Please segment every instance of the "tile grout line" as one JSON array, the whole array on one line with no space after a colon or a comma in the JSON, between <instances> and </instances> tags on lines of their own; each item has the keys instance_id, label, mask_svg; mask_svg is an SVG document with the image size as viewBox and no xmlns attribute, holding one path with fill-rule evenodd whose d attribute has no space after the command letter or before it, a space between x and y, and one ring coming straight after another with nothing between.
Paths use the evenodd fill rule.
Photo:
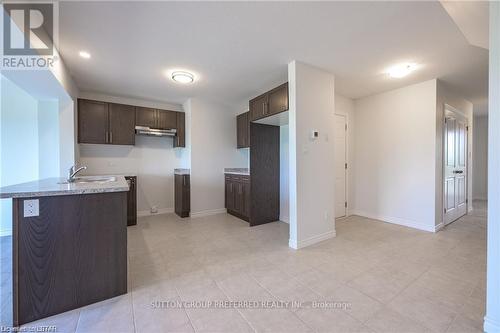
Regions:
<instances>
[{"instance_id":1,"label":"tile grout line","mask_svg":"<svg viewBox=\"0 0 500 333\"><path fill-rule=\"evenodd\" d=\"M266 291L273 297L279 301L280 299L269 290L262 285L251 275L249 277L255 281L258 285ZM302 320L295 312L288 309L285 310L289 312L301 322L312 331L314 332L315 330Z\"/></svg>"},{"instance_id":2,"label":"tile grout line","mask_svg":"<svg viewBox=\"0 0 500 333\"><path fill-rule=\"evenodd\" d=\"M256 333L258 332L257 330L252 324L249 319L246 318L239 308L235 310L239 313L239 314L247 323L252 330ZM215 279L215 283L218 289L230 300L234 301L223 289Z\"/></svg>"}]
</instances>

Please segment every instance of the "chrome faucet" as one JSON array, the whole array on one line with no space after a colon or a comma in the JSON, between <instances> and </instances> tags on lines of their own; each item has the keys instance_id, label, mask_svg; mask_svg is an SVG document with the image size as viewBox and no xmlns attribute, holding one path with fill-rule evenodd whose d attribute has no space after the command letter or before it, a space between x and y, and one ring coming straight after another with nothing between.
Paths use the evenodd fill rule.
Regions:
<instances>
[{"instance_id":1,"label":"chrome faucet","mask_svg":"<svg viewBox=\"0 0 500 333\"><path fill-rule=\"evenodd\" d=\"M69 169L69 173L67 181L70 182L74 182L76 174L83 170L87 169L86 165L78 168L77 169L75 165Z\"/></svg>"}]
</instances>

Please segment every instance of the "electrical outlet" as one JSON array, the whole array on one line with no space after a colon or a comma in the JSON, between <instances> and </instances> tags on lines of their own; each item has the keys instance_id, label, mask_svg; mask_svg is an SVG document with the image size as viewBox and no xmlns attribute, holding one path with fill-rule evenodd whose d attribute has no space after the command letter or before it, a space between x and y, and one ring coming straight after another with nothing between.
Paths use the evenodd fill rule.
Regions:
<instances>
[{"instance_id":1,"label":"electrical outlet","mask_svg":"<svg viewBox=\"0 0 500 333\"><path fill-rule=\"evenodd\" d=\"M39 200L37 199L33 199L31 200L24 200L24 217L34 217L39 216Z\"/></svg>"},{"instance_id":2,"label":"electrical outlet","mask_svg":"<svg viewBox=\"0 0 500 333\"><path fill-rule=\"evenodd\" d=\"M158 209L157 206L152 206L150 210L151 214L156 214L158 213Z\"/></svg>"}]
</instances>

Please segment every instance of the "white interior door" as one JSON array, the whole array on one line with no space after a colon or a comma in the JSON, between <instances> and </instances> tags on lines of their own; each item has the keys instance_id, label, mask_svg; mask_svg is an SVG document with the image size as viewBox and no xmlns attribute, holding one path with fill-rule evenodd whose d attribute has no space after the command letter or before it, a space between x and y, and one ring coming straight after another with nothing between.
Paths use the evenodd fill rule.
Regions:
<instances>
[{"instance_id":1,"label":"white interior door","mask_svg":"<svg viewBox=\"0 0 500 333\"><path fill-rule=\"evenodd\" d=\"M346 216L346 145L346 117L342 115L335 115L335 138L334 143L335 165L335 218Z\"/></svg>"},{"instance_id":2,"label":"white interior door","mask_svg":"<svg viewBox=\"0 0 500 333\"><path fill-rule=\"evenodd\" d=\"M445 126L444 159L444 223L449 224L467 213L467 121L465 117L455 112L448 110L446 111Z\"/></svg>"}]
</instances>

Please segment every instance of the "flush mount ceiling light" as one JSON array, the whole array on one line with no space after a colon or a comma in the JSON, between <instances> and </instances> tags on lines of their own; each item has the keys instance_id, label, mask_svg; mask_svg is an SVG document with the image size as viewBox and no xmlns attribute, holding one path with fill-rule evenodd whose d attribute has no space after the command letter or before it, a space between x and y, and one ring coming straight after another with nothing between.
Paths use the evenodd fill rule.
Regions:
<instances>
[{"instance_id":1,"label":"flush mount ceiling light","mask_svg":"<svg viewBox=\"0 0 500 333\"><path fill-rule=\"evenodd\" d=\"M188 72L182 71L174 71L171 76L172 80L184 84L186 84L194 82L194 75Z\"/></svg>"},{"instance_id":2,"label":"flush mount ceiling light","mask_svg":"<svg viewBox=\"0 0 500 333\"><path fill-rule=\"evenodd\" d=\"M79 54L79 56L85 59L89 59L91 58L91 54L88 52L84 51L80 51Z\"/></svg>"},{"instance_id":3,"label":"flush mount ceiling light","mask_svg":"<svg viewBox=\"0 0 500 333\"><path fill-rule=\"evenodd\" d=\"M401 64L394 66L387 70L387 73L390 77L395 78L401 78L406 76L417 69L417 64L413 63L403 63L405 64Z\"/></svg>"}]
</instances>

